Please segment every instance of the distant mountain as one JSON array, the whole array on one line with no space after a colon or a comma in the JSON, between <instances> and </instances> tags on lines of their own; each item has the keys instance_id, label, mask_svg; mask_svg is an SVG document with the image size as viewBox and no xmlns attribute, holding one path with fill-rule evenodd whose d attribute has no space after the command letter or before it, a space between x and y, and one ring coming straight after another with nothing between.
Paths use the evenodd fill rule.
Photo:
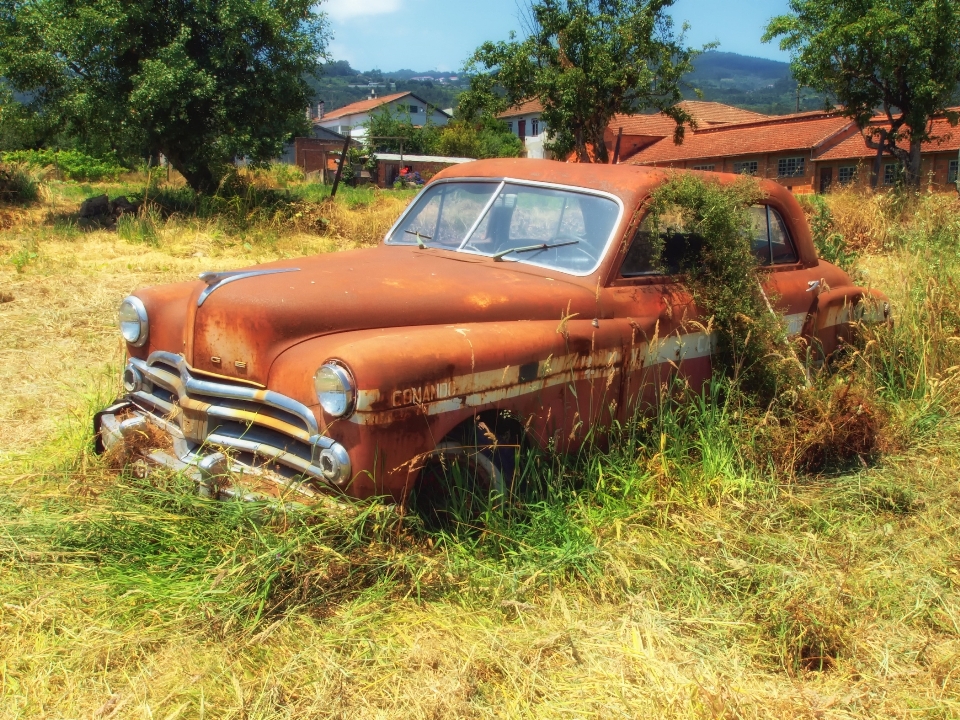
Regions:
<instances>
[{"instance_id":1,"label":"distant mountain","mask_svg":"<svg viewBox=\"0 0 960 720\"><path fill-rule=\"evenodd\" d=\"M729 84L749 89L769 85L781 79L791 77L789 64L784 62L729 53L712 51L703 54L694 61L695 71L686 77L691 82L703 82L720 85Z\"/></svg>"},{"instance_id":2,"label":"distant mountain","mask_svg":"<svg viewBox=\"0 0 960 720\"><path fill-rule=\"evenodd\" d=\"M704 99L768 114L787 114L797 111L797 83L792 77L788 63L730 53L710 51L695 59L695 70L684 79L690 87L683 92L687 99L698 98L695 88L700 90ZM323 77L311 82L318 100L323 100L328 111L369 97L372 90L381 96L395 92L411 91L430 103L441 108L456 107L458 94L469 85L468 79L456 73L429 71L420 72L408 69L386 72L378 70L358 71L344 60L325 65ZM817 110L825 106L824 96L802 89L799 101L800 110Z\"/></svg>"},{"instance_id":3,"label":"distant mountain","mask_svg":"<svg viewBox=\"0 0 960 720\"><path fill-rule=\"evenodd\" d=\"M799 111L820 110L827 104L825 97L808 89L801 89L798 102L797 83L792 76L789 63L722 52L706 52L694 61L695 70L684 79L692 87L685 90L683 95L688 99L698 98L694 88L701 91L704 100L718 102L771 115L787 114Z\"/></svg>"}]
</instances>

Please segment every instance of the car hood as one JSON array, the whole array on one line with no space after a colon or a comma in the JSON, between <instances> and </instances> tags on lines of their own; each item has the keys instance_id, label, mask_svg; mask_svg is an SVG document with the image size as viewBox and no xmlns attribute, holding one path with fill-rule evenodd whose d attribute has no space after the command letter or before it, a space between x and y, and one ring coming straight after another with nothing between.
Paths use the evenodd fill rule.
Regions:
<instances>
[{"instance_id":1,"label":"car hood","mask_svg":"<svg viewBox=\"0 0 960 720\"><path fill-rule=\"evenodd\" d=\"M272 363L281 353L297 344L319 336L368 329L486 322L561 319L565 314L578 313L583 317L597 312L597 299L589 280L510 262L496 263L490 259L436 250L381 245L375 248L309 257L248 268L250 272L288 271L255 275L217 285L198 306L197 300L208 285L198 282L191 285L190 317L184 329L184 356L199 370L266 384ZM328 358L317 358L318 365Z\"/></svg>"}]
</instances>

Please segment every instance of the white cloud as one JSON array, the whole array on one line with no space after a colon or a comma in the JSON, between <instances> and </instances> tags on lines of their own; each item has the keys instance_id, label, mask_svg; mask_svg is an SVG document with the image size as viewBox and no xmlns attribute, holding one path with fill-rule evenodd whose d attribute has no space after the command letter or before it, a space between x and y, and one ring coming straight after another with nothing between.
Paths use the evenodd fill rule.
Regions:
<instances>
[{"instance_id":1,"label":"white cloud","mask_svg":"<svg viewBox=\"0 0 960 720\"><path fill-rule=\"evenodd\" d=\"M342 21L363 16L381 15L396 12L401 9L401 0L329 0L322 6L333 20Z\"/></svg>"}]
</instances>

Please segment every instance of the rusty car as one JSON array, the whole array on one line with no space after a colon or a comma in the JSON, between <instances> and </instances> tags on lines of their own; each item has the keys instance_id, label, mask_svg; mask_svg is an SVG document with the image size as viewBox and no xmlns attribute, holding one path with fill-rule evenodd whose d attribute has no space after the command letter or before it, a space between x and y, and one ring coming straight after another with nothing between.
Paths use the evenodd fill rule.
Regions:
<instances>
[{"instance_id":1,"label":"rusty car","mask_svg":"<svg viewBox=\"0 0 960 720\"><path fill-rule=\"evenodd\" d=\"M521 443L566 452L577 449L595 426L629 418L640 407L656 400L656 386L672 373L695 385L709 381L714 340L671 260L668 241L661 265L651 265L645 203L669 172L624 165L585 165L523 159L477 161L440 171L416 196L378 246L270 263L229 272L207 272L194 281L138 290L123 301L118 316L128 356L123 374L124 396L95 416L98 450L134 449L143 467L164 467L190 475L205 493L259 498L267 487L308 499L333 492L357 498L382 497L402 501L436 459L461 458L487 488L501 486L516 462L507 451ZM803 211L794 196L776 182L760 180L766 199L752 209L755 251L766 291L794 335L803 335L825 356L836 348L863 307L888 314L883 295L855 285L843 270L819 259Z\"/></svg>"}]
</instances>

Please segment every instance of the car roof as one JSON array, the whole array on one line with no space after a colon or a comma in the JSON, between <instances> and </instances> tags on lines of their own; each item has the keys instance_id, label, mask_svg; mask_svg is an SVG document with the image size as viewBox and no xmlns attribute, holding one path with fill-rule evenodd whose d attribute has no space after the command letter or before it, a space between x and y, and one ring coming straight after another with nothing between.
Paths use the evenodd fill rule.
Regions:
<instances>
[{"instance_id":1,"label":"car roof","mask_svg":"<svg viewBox=\"0 0 960 720\"><path fill-rule=\"evenodd\" d=\"M661 184L675 173L692 173L715 178L722 183L733 183L742 177L731 173L706 172L668 168L657 168L618 164L569 163L550 160L519 158L506 158L473 161L446 168L432 178L430 182L468 178L510 179L548 183L602 191L618 197L623 203L625 212L621 221L621 233L632 221L633 211ZM818 263L803 211L792 192L773 180L760 179L760 186L769 203L779 208L781 212L792 218L796 245L805 266L810 267Z\"/></svg>"}]
</instances>

